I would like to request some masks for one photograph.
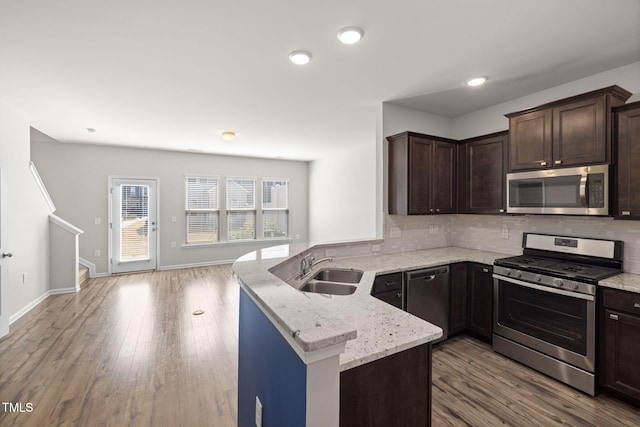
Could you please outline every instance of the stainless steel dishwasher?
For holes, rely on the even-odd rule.
[[[449,266],[445,266],[407,272],[405,279],[406,311],[412,314],[440,327],[443,331],[443,337],[433,342],[436,343],[444,340],[448,337],[449,309]]]

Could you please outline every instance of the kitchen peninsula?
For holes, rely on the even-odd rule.
[[[430,422],[431,342],[443,336],[440,328],[371,296],[371,291],[376,275],[469,261],[489,265],[503,254],[453,247],[384,254],[371,252],[371,241],[353,244],[323,245],[298,244],[273,247],[250,253],[237,260],[233,267],[241,286],[239,338],[239,425],[254,425],[256,416],[262,417],[264,425],[277,421],[291,425],[351,425],[358,420],[368,425],[389,425],[390,420],[399,426],[418,421],[423,425]],[[331,261],[320,264],[314,271],[329,267],[360,269],[364,273],[353,295],[330,295],[298,291],[304,281],[298,279],[301,261],[308,254],[317,259],[332,257]]]

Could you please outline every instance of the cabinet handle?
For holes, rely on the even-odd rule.
[[[440,211],[440,209],[436,208],[435,211],[439,213]]]
[[[434,280],[436,276],[434,275],[430,275],[432,276],[426,277],[424,279],[425,281],[429,281]]]
[[[487,268],[482,268],[482,271],[485,273],[489,273],[489,269]]]
[[[388,287],[394,286],[397,283],[393,281],[389,282],[385,282],[385,286]]]
[[[557,165],[558,165],[562,164],[562,160],[555,160],[554,164],[555,163]]]
[[[401,299],[402,297],[402,293],[398,293],[396,294],[398,299]]]
[[[547,166],[547,162],[545,161],[541,161],[540,164],[540,166]]]
[[[609,316],[611,320],[616,320],[616,321],[618,320],[618,316],[614,314],[610,314]]]
[[[432,213],[435,211],[433,209],[429,209],[429,212]]]
[[[629,216],[631,215],[630,211],[622,211],[621,214],[623,216]]]
[[[504,213],[506,211],[503,209],[499,209],[500,214],[501,213]]]
[[[640,308],[640,303],[634,303],[634,308]]]

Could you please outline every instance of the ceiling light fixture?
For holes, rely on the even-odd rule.
[[[473,87],[483,85],[488,80],[488,76],[478,76],[467,80],[466,83],[469,86]]]
[[[310,62],[312,56],[309,52],[301,50],[295,50],[297,51],[292,51],[289,55],[289,59],[295,64],[300,65],[304,65]]]
[[[236,139],[236,135],[235,132],[227,130],[227,131],[222,132],[222,139],[229,142],[233,141]]]
[[[345,44],[352,44],[356,43],[361,40],[364,34],[363,30],[358,27],[352,26],[341,29],[337,34],[337,37],[339,41]]]
[[[96,129],[92,128],[86,128],[87,132],[90,133],[95,133],[96,131]]]

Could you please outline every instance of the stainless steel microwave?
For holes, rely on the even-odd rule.
[[[588,166],[513,173],[507,174],[507,213],[548,214],[577,215],[609,215],[609,181],[610,169],[609,165],[594,165]]]

